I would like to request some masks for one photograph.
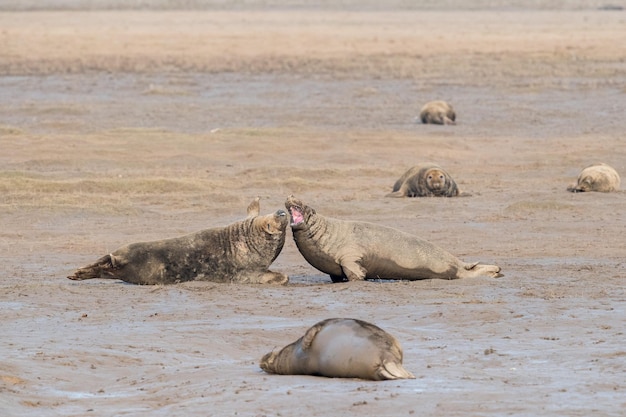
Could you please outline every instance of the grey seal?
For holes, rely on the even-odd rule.
[[[207,229],[180,237],[154,241],[133,243],[122,247],[100,258],[94,263],[79,269],[67,278],[74,280],[83,280],[97,278],[119,279],[134,284],[167,284],[195,280],[223,282],[258,283],[285,283],[289,280],[286,275],[268,270],[270,265],[280,253],[284,244],[288,219],[287,213],[283,210],[263,216],[259,215],[260,206],[258,197],[250,203],[246,219],[226,226]]]
[[[288,375],[313,375],[338,378],[358,378],[372,380],[415,379],[414,375],[403,367],[403,350],[397,339],[377,326],[361,320],[346,318],[334,318],[321,321],[309,328],[302,337],[277,352],[273,351],[263,356],[260,362],[260,368],[269,373]]]
[[[285,205],[291,216],[291,225],[294,240],[299,251],[312,266],[325,273],[329,274],[333,282],[373,279],[397,279],[414,280],[438,278],[443,279],[455,279],[481,276],[500,277],[500,266],[475,263],[466,263],[439,247],[418,237],[399,230],[367,222],[347,221],[322,216],[311,207],[293,196],[288,196]]]
[[[453,125],[456,124],[456,114],[452,106],[444,101],[439,100],[426,103],[422,108],[420,112],[420,120],[425,124]]]
[[[601,163],[588,166],[581,171],[577,179],[577,183],[570,186],[567,189],[572,192],[588,192],[592,191],[601,192],[613,192],[620,189],[620,177],[616,170],[607,164]]]

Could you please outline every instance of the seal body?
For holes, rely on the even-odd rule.
[[[294,240],[299,251],[312,266],[329,275],[334,282],[370,279],[400,279],[413,280],[437,278],[446,279],[466,278],[480,276],[499,277],[501,268],[497,266],[463,262],[445,250],[416,236],[391,228],[366,222],[344,221],[320,215],[312,208],[293,196],[289,196],[285,204],[291,216],[291,224]]]
[[[119,279],[133,284],[167,284],[185,281],[198,280],[221,282],[266,283],[285,283],[289,280],[286,275],[268,270],[270,265],[280,253],[284,244],[288,219],[287,213],[281,210],[269,215],[259,216],[259,202],[257,197],[248,207],[248,217],[244,220],[222,227],[207,229],[180,237],[156,241],[134,243],[124,246],[101,258],[92,264],[77,270],[69,279],[78,280],[97,278]]]
[[[277,352],[271,352],[263,356],[260,363],[260,368],[269,373],[288,375],[312,375],[341,378],[358,378],[371,380],[414,379],[414,375],[402,366],[403,354],[401,346],[397,339],[377,326],[357,319],[341,318],[325,319],[309,328],[301,338]]]
[[[423,124],[455,125],[456,116],[455,111],[451,105],[444,101],[432,101],[425,104],[420,111],[420,118]]]
[[[592,191],[603,192],[612,192],[620,189],[620,177],[616,170],[607,164],[600,163],[591,165],[583,169],[579,175],[576,183],[568,187],[568,191],[575,192],[588,192]]]
[[[438,165],[433,163],[422,163],[411,168],[404,173],[394,184],[392,193],[386,195],[388,197],[453,197],[461,194],[457,185],[448,172]]]

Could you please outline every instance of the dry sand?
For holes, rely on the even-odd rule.
[[[0,277],[0,415],[7,416],[163,415],[314,416],[342,415],[527,416],[622,416],[626,410],[625,192],[574,194],[565,191],[583,167],[602,160],[626,176],[626,71],[625,12],[597,10],[597,2],[576,2],[578,10],[509,10],[505,8],[415,10],[404,8],[360,11],[357,7],[314,9],[295,6],[230,10],[10,11],[0,12],[0,253],[4,272]],[[290,238],[272,268],[291,275],[287,286],[257,286],[203,282],[151,287],[104,280],[75,282],[65,279],[73,270],[126,243],[177,236],[203,228],[224,225],[244,217],[248,201],[261,195],[263,214],[276,210],[292,192],[327,216],[370,221],[402,229],[440,245],[464,260],[500,264],[504,278],[455,281],[333,283],[303,260]],[[404,346],[406,368],[418,377],[414,380],[387,382],[266,375],[257,366],[262,354],[296,340],[311,324],[328,317],[352,317],[370,321],[395,335]],[[472,198],[384,199],[404,170],[423,160],[440,163]],[[413,122],[422,104],[435,98],[450,101],[458,112],[457,126],[426,126]]]

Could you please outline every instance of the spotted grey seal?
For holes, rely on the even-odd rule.
[[[260,206],[258,197],[249,205],[246,219],[226,226],[208,229],[176,238],[147,242],[140,242],[126,245],[101,258],[94,263],[79,269],[68,278],[74,280],[83,280],[95,278],[106,278],[117,279],[136,284],[167,284],[185,281],[198,280],[221,282],[260,283],[285,283],[289,280],[286,275],[268,270],[270,265],[280,253],[284,244],[288,217],[285,211],[279,210],[274,213],[263,216],[259,215]]]
[[[340,378],[358,378],[371,380],[414,379],[414,375],[402,366],[403,354],[402,347],[395,337],[376,326],[361,320],[345,318],[333,318],[321,321],[309,328],[302,337],[277,352],[273,351],[263,356],[260,363],[260,368],[269,373],[288,375],[313,375]]]
[[[325,273],[329,274],[333,282],[373,279],[399,279],[414,280],[435,278],[446,279],[466,278],[480,276],[499,277],[501,268],[495,265],[488,265],[477,263],[465,263],[441,248],[416,236],[388,227],[366,222],[352,221],[344,221],[320,215],[312,208],[293,196],[288,196],[285,205],[291,216],[291,224],[294,240],[299,251],[312,266]]]

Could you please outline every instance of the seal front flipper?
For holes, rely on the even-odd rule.
[[[444,125],[454,125],[457,123],[454,120],[446,116],[445,115],[443,119]]]
[[[366,277],[367,270],[361,266],[359,262],[361,259],[358,257],[350,256],[346,256],[341,259],[340,264],[344,275],[347,277],[348,281],[364,280]]]
[[[401,364],[395,361],[385,361],[379,366],[377,374],[380,380],[407,379],[415,379],[415,376],[410,372],[403,368]]]
[[[319,332],[324,326],[328,321],[333,319],[328,319],[318,323],[307,330],[300,340],[302,350],[305,351],[310,348],[315,338]]]
[[[79,269],[75,271],[74,275],[69,276],[66,278],[73,280],[82,280],[98,278],[116,278],[114,272],[122,267],[127,262],[123,262],[120,258],[116,258],[112,253],[104,256],[94,263]]]
[[[401,190],[397,191],[396,191],[386,194],[385,197],[400,198],[402,198],[406,196],[405,191],[399,191]]]

